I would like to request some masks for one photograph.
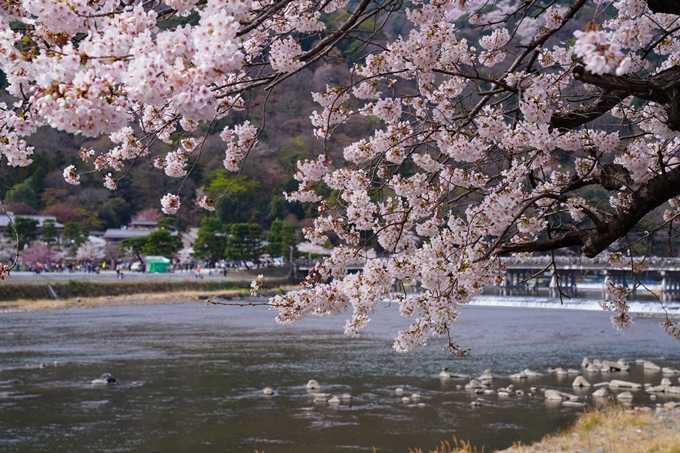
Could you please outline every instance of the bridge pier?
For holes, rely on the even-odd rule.
[[[660,274],[662,278],[661,283],[661,300],[664,301],[678,300],[678,296],[680,296],[680,271],[661,271]]]
[[[576,282],[577,278],[575,270],[558,270],[556,274],[554,270],[551,273],[551,279],[549,285],[549,297],[556,298],[565,293],[571,297],[575,296],[577,292]],[[558,284],[558,277],[559,279],[559,287]]]
[[[536,278],[531,279],[533,272],[529,269],[508,269],[506,272],[505,278],[500,290],[501,295],[512,295],[527,294],[529,293],[534,294],[538,294],[538,279]]]

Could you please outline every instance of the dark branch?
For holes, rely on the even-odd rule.
[[[669,14],[680,15],[680,2],[677,0],[647,0],[648,6],[652,12],[657,13],[664,13]]]
[[[672,91],[680,86],[680,67],[676,66],[665,70],[657,74],[644,78],[638,78],[630,76],[618,76],[610,74],[602,74],[600,75],[587,72],[583,66],[577,66],[573,72],[575,79],[587,83],[592,84],[604,89],[614,91],[624,91],[641,99],[647,100],[663,104],[669,103],[672,99]]]
[[[596,168],[591,176],[593,181],[597,183],[605,189],[611,191],[618,191],[625,186],[632,190],[636,190],[638,188],[638,184],[632,179],[628,170],[620,164],[609,163]]]
[[[566,234],[543,240],[538,240],[527,243],[506,245],[498,248],[496,252],[497,255],[502,255],[510,253],[535,252],[546,252],[572,246],[581,246],[583,243],[583,236],[587,234],[586,232],[578,231],[571,231]]]
[[[574,78],[583,82],[595,85],[603,89],[611,92],[615,91],[667,106],[668,121],[667,125],[671,130],[680,131],[680,67],[676,66],[645,78],[639,78],[628,76],[618,76],[610,74],[593,74],[585,70],[584,66],[577,66],[574,70]]]
[[[566,113],[554,113],[551,119],[551,127],[559,129],[570,130],[587,123],[601,116],[606,113],[627,97],[628,93],[622,90],[617,90],[613,91],[607,91],[600,96],[597,101],[584,107],[578,108]]]
[[[495,254],[502,254],[520,252],[543,252],[576,245],[581,246],[584,254],[591,258],[597,255],[618,239],[625,236],[646,215],[668,200],[680,195],[680,167],[676,167],[664,174],[658,175],[631,192],[632,200],[628,209],[620,209],[605,223],[598,225],[597,230],[575,229],[565,234],[549,239],[522,244],[509,244],[498,248]],[[624,185],[630,187],[626,180],[632,185],[632,181],[627,171],[621,166],[611,164],[604,166],[594,175],[593,180],[610,189],[619,188]]]

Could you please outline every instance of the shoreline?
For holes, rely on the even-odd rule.
[[[19,299],[7,301],[0,301],[0,313],[26,312],[81,308],[96,308],[114,306],[152,305],[195,303],[206,303],[211,299],[240,299],[251,296],[248,289],[236,289],[221,291],[185,291],[154,293],[141,293],[128,295],[68,298],[60,299],[39,299],[35,300],[25,299]],[[265,297],[273,296],[274,292],[264,292]],[[286,290],[296,289],[294,287],[282,287]]]
[[[663,453],[675,453],[679,451],[680,439],[680,403],[657,404],[656,408],[644,407],[631,407],[618,403],[611,402],[589,407],[579,414],[573,423],[553,433],[547,434],[540,440],[527,445],[517,442],[504,450],[492,450],[493,453],[543,453],[554,452],[577,453],[646,453],[650,452]],[[408,453],[480,453],[485,450],[453,435],[452,441],[444,440],[434,449],[410,448]]]
[[[680,403],[666,403],[665,405],[657,404],[656,408],[642,407],[631,408],[621,405],[608,405],[591,408],[580,414],[575,422],[564,430],[546,436],[538,442],[528,445],[517,444],[507,449],[496,452],[499,453],[521,453],[557,451],[568,452],[640,453],[647,452],[670,453],[677,452],[680,444]]]
[[[93,308],[109,306],[175,304],[201,302],[209,300],[222,298],[226,299],[250,297],[249,288],[242,287],[231,289],[201,290],[182,290],[162,292],[144,292],[103,296],[88,296],[68,297],[56,299],[52,298],[42,298],[34,299],[22,298],[0,301],[0,313],[53,310],[75,308]],[[516,308],[578,310],[591,311],[592,308],[572,306],[542,304],[538,306],[528,302],[520,304],[492,303],[470,303],[463,306],[490,308]],[[630,312],[637,318],[663,318],[667,316],[672,319],[680,318],[680,312]],[[300,289],[300,285],[273,285],[275,286],[260,293],[261,297],[271,297],[283,291],[289,291]],[[480,296],[502,298],[502,296]]]
[[[119,301],[134,298],[155,299],[164,295],[170,298],[179,295],[192,295],[206,293],[231,295],[244,292],[248,294],[252,282],[256,277],[243,276],[227,278],[190,279],[183,275],[179,276],[173,274],[161,277],[153,275],[140,275],[133,279],[117,280],[114,275],[102,275],[98,278],[86,278],[74,279],[59,275],[60,280],[41,280],[37,279],[32,281],[10,280],[0,283],[0,309],[4,306],[25,306],[27,301],[33,301],[37,305],[48,306],[52,305],[59,306],[74,300],[112,298]],[[267,275],[264,280],[265,287],[277,291],[291,286],[292,282],[288,276]],[[46,301],[53,301],[57,304],[50,304]]]

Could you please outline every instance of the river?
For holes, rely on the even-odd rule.
[[[548,405],[540,395],[504,398],[489,394],[480,408],[469,405],[477,397],[455,387],[464,381],[439,379],[439,369],[476,376],[491,368],[496,388],[510,384],[507,375],[529,368],[544,372],[549,367],[579,368],[583,357],[617,360],[651,359],[661,366],[680,367],[680,344],[660,331],[657,318],[637,318],[632,331],[621,333],[611,328],[607,313],[593,310],[522,307],[522,298],[486,298],[486,304],[521,306],[466,306],[454,331],[454,339],[471,352],[469,357],[455,360],[442,351],[444,340],[433,337],[425,349],[407,354],[397,354],[390,348],[397,330],[409,327],[394,305],[381,307],[360,339],[346,338],[341,331],[346,318],[310,318],[286,327],[274,323],[274,313],[263,307],[206,306],[199,303],[0,313],[0,451],[7,453],[154,452],[372,452],[408,452],[410,448],[431,448],[454,435],[488,451],[520,441],[526,444],[567,425],[577,415],[577,409]],[[316,404],[304,386],[310,378],[318,380],[324,393],[353,395],[351,402],[338,405]],[[633,365],[632,372],[587,376],[591,382],[614,378],[659,384],[662,373],[644,373]],[[570,390],[573,379],[545,376],[536,380],[536,386]],[[420,392],[422,405],[404,404],[394,392],[400,386],[407,395]],[[107,371],[121,382],[114,386],[94,386],[90,382]],[[636,392],[634,404],[653,404],[644,392]],[[514,383],[530,394],[530,382]],[[271,397],[261,393],[265,385],[275,390]]]

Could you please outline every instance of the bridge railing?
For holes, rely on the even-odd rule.
[[[589,258],[585,257],[563,256],[557,256],[553,258],[557,267],[576,266],[582,266],[611,267],[605,258],[601,257]],[[527,259],[522,259],[514,257],[504,257],[500,259],[504,264],[512,266],[528,266],[532,267],[547,266],[551,263],[552,259],[550,256],[538,256]],[[651,257],[633,257],[633,261],[643,261],[648,266],[654,268],[669,268],[680,267],[680,258],[676,257]],[[314,259],[302,258],[295,260],[294,264],[299,268],[304,268],[308,269],[313,267],[323,259]],[[624,270],[627,266],[621,266]]]
[[[567,256],[557,256],[553,258],[557,266],[595,266],[610,267],[608,261],[603,257],[588,258],[583,256],[579,257]],[[680,258],[674,257],[659,257],[650,256],[646,257],[633,257],[633,261],[643,261],[647,266],[657,268],[680,267]],[[522,259],[515,257],[505,257],[501,258],[502,262],[507,265],[519,266],[526,265],[541,265],[548,266],[552,261],[551,256],[539,256],[526,259]],[[622,268],[630,267],[630,263],[627,265],[618,266]]]

